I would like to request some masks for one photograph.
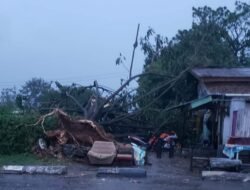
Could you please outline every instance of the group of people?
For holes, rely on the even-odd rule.
[[[174,152],[175,142],[177,138],[177,136],[175,132],[173,131],[169,132],[163,132],[159,134],[151,135],[148,141],[146,140],[147,139],[143,140],[141,138],[134,136],[128,136],[128,138],[132,144],[133,142],[141,147],[143,147],[147,150],[151,150],[156,152],[156,156],[157,158],[161,158],[162,154],[163,151],[166,150],[169,152],[169,158],[175,157],[174,156]]]
[[[150,138],[149,143],[149,148],[155,151],[156,153],[156,157],[160,159],[162,155],[162,153],[164,149],[168,150],[169,154],[169,158],[172,158],[174,155],[175,140],[177,139],[177,136],[175,132],[173,131],[169,132],[164,132],[159,135],[155,135]]]

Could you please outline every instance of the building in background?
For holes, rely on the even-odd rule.
[[[193,68],[190,72],[198,82],[197,91],[198,96],[196,100],[192,101],[190,105],[191,110],[201,112],[202,118],[200,124],[202,126],[201,131],[201,138],[209,138],[210,143],[216,147],[226,144],[233,139],[235,143],[243,142],[250,145],[249,138],[250,140],[250,68]]]

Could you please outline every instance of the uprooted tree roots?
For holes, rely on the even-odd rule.
[[[40,155],[52,155],[58,157],[68,156],[70,157],[75,156],[84,157],[88,151],[88,147],[91,147],[95,141],[115,141],[112,135],[105,132],[103,128],[99,125],[91,120],[81,119],[73,119],[60,109],[56,109],[51,112],[47,114],[42,116],[33,126],[41,125],[44,133],[46,141],[40,140],[37,147],[32,150],[36,153]],[[55,130],[45,130],[44,123],[47,118],[52,116],[56,117],[58,121],[58,125]]]

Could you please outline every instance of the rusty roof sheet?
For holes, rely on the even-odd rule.
[[[191,73],[197,78],[250,78],[250,68],[195,68],[191,70]]]

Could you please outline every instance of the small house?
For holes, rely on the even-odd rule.
[[[202,138],[211,142],[216,146],[226,144],[231,138],[246,139],[250,137],[250,68],[195,68],[190,71],[192,76],[198,81],[197,90],[197,99],[191,102],[190,106],[191,110],[197,110],[201,112],[203,117],[201,122],[202,128]]]

